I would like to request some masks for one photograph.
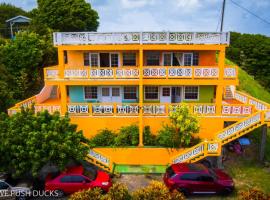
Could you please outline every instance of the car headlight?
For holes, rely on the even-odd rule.
[[[102,182],[103,187],[104,186],[108,186],[109,184],[109,182]]]

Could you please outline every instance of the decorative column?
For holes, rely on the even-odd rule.
[[[65,115],[67,111],[67,95],[66,84],[65,86],[62,82],[60,85],[61,99],[61,115]]]
[[[144,49],[140,48],[139,53],[139,72],[140,70],[139,79],[139,111],[139,146],[143,146],[143,50]]]
[[[62,80],[64,77],[64,70],[65,66],[64,57],[64,50],[59,47],[58,48],[58,61],[59,75]]]
[[[223,89],[225,86],[223,82],[224,78],[224,74],[225,58],[225,47],[223,47],[219,52],[218,56],[218,60],[219,76],[219,80],[218,84],[216,88],[216,103],[215,101],[217,108],[216,106],[216,110],[217,114],[221,114],[222,105],[223,93]]]

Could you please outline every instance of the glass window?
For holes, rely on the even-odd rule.
[[[198,92],[199,89],[198,86],[186,86],[185,89],[185,99],[188,100],[198,100],[199,95]]]
[[[213,177],[212,177],[208,175],[201,175],[199,178],[200,181],[207,182],[213,182],[214,181]]]
[[[119,55],[117,53],[113,53],[111,54],[110,55],[111,63],[111,67],[118,67]]]
[[[71,182],[74,183],[81,183],[85,181],[86,181],[84,177],[80,176],[71,176]]]
[[[163,65],[166,66],[172,66],[172,54],[170,53],[164,53],[163,56]]]
[[[89,53],[84,53],[84,66],[90,66]]]
[[[171,177],[175,175],[174,169],[173,171],[172,167],[168,167],[166,170],[166,172],[170,178]]]
[[[106,97],[110,96],[110,88],[102,88],[102,96]]]
[[[64,52],[64,63],[67,64],[68,62],[68,55],[66,49]]]
[[[0,181],[0,190],[5,190],[9,188],[9,185],[4,182]]]
[[[160,64],[160,53],[158,52],[148,52],[146,55],[146,65],[149,66],[159,66]]]
[[[112,91],[112,96],[115,97],[119,97],[120,95],[120,88],[114,88],[113,86]]]
[[[123,53],[123,66],[136,66],[136,53]]]
[[[84,87],[85,97],[85,99],[97,99],[98,95],[97,91],[97,87],[93,86],[86,86],[88,87]]]
[[[132,87],[124,87],[124,99],[137,99],[136,87],[130,86]]]
[[[96,53],[91,53],[90,56],[90,66],[93,67],[98,67],[99,65],[99,55]]]
[[[159,99],[159,88],[156,86],[146,86],[145,89],[145,99],[156,100],[154,99]]]
[[[165,96],[163,97],[167,96],[168,97],[172,95],[170,95],[170,91],[171,91],[169,87],[167,88],[162,88],[162,96]]]
[[[185,174],[181,176],[181,180],[192,181],[198,181],[200,176],[199,174],[195,173],[188,173],[186,174]]]
[[[61,178],[60,181],[60,182],[64,183],[68,183],[72,182],[71,177],[72,176],[65,176]]]
[[[199,64],[199,53],[198,52],[194,52],[193,55],[193,66],[198,66]]]
[[[184,53],[184,66],[192,66],[192,53]]]

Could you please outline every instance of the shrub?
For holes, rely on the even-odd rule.
[[[152,146],[156,145],[156,136],[151,133],[150,126],[145,126],[144,128],[143,139],[144,145]]]
[[[89,143],[90,147],[105,146],[113,146],[114,144],[115,139],[117,135],[110,130],[106,129],[101,130],[97,135],[96,135],[92,138],[90,139]]]
[[[92,189],[84,190],[77,192],[73,194],[68,198],[71,200],[101,200],[103,196],[102,194],[102,190],[99,188],[94,188]]]
[[[105,200],[131,200],[131,195],[129,193],[127,186],[121,183],[115,183],[110,189],[108,193],[102,198]]]
[[[137,125],[129,125],[131,126],[127,126],[120,128],[119,132],[116,138],[115,139],[115,146],[137,146],[139,143],[139,129]]]
[[[239,199],[240,200],[268,200],[270,199],[270,195],[267,195],[261,191],[256,189],[251,189],[247,191],[240,192]]]
[[[160,131],[158,133],[156,141],[157,145],[165,147],[169,147],[174,148],[179,147],[180,143],[180,140],[175,139],[175,133],[173,128],[167,125],[164,125]]]
[[[134,192],[132,196],[134,200],[175,200],[184,200],[185,198],[183,194],[175,191],[174,192],[170,192],[166,186],[161,182],[157,181],[152,181],[149,186],[139,189]]]

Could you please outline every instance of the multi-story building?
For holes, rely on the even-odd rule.
[[[238,84],[238,66],[227,65],[225,59],[225,50],[229,43],[229,33],[169,32],[146,32],[112,33],[74,32],[76,33],[54,33],[54,44],[58,49],[58,58],[59,62],[57,66],[45,68],[44,73],[45,86],[39,94],[20,103],[8,111],[11,113],[16,112],[20,106],[28,106],[34,102],[36,111],[48,110],[51,112],[60,111],[63,116],[68,111],[72,122],[78,125],[78,129],[82,130],[87,138],[94,135],[101,129],[107,128],[113,130],[131,124],[138,124],[140,128],[139,144],[140,148],[124,148],[120,149],[102,148],[92,149],[89,156],[95,162],[101,163],[112,170],[112,165],[166,165],[171,162],[196,161],[210,155],[215,156],[220,155],[221,146],[261,125],[267,124],[270,112],[265,110],[270,109],[269,105],[245,94],[234,90]],[[169,122],[168,113],[173,111],[173,106],[179,106],[183,102],[187,103],[192,111],[198,115],[200,120],[200,130],[198,136],[205,140],[196,146],[185,150],[168,150],[164,148],[143,148],[143,126],[150,126],[151,130],[155,133],[161,128],[162,124]],[[233,122],[238,122],[226,128],[225,127]]]

